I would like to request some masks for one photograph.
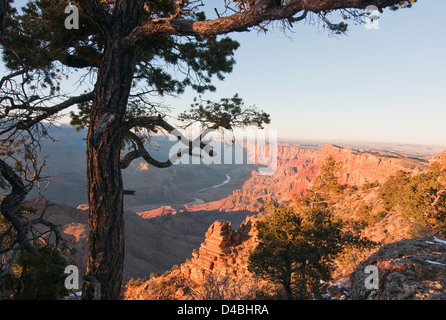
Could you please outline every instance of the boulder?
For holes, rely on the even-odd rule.
[[[353,300],[365,299],[370,300],[446,300],[446,241],[438,238],[430,238],[424,237],[415,239],[407,239],[387,244],[383,246],[366,260],[360,263],[351,276],[352,290],[351,295]],[[376,288],[371,287],[369,280],[373,273],[366,272],[367,266],[376,266],[377,274]]]

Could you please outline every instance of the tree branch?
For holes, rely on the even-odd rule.
[[[137,126],[144,127],[158,126],[165,130],[167,133],[175,135],[178,141],[182,141],[189,146],[191,150],[193,147],[193,142],[182,135],[181,132],[167,122],[159,115],[154,117],[139,117],[128,121],[124,124],[124,128],[128,131]],[[199,147],[205,151],[208,145],[201,141],[209,131],[207,131],[199,136],[198,138],[200,142]],[[209,150],[209,156],[214,156],[217,154],[213,150]],[[188,153],[191,154],[192,150]]]
[[[26,130],[46,119],[73,105],[83,102],[90,101],[93,99],[93,92],[82,94],[82,95],[70,98],[61,103],[55,105],[51,107],[43,108],[33,108],[29,106],[23,106],[23,110],[31,112],[40,112],[37,116],[33,117],[34,118],[29,117],[25,120],[20,120],[7,128],[0,132],[0,135],[9,132],[13,130]]]
[[[124,169],[128,167],[132,161],[140,157],[142,157],[145,161],[154,166],[158,168],[164,168],[169,167],[174,163],[169,159],[163,162],[155,159],[151,156],[145,148],[140,138],[133,132],[129,131],[127,134],[129,138],[137,144],[137,149],[126,154],[121,160],[121,169]]]
[[[79,0],[79,3],[83,11],[88,15],[95,21],[97,22],[103,31],[107,32],[111,24],[111,16],[102,8],[101,3],[99,0]]]
[[[301,11],[306,12],[317,12],[348,8],[364,9],[367,5],[374,5],[380,8],[388,7],[398,4],[400,0],[345,0],[341,1],[337,0],[290,0],[286,5],[272,5],[272,0],[258,0],[252,7],[225,17],[220,17],[216,19],[204,21],[196,21],[180,19],[164,18],[150,20],[146,23],[133,29],[133,31],[121,41],[121,46],[126,47],[135,46],[138,41],[148,38],[152,36],[161,34],[187,36],[206,35],[216,35],[245,30],[258,25],[262,22],[289,19],[293,20],[293,16]]]
[[[212,157],[217,154],[210,148],[210,146],[202,141],[203,138],[208,131],[202,134],[196,139],[193,141],[186,138],[174,127],[168,123],[160,116],[155,116],[153,117],[141,117],[129,120],[124,125],[124,129],[128,130],[126,133],[131,140],[135,143],[136,148],[125,155],[121,160],[121,169],[127,168],[133,160],[142,157],[145,161],[154,166],[160,168],[165,168],[170,166],[186,152],[192,156],[194,147],[198,147],[208,153],[208,155]],[[153,128],[155,126],[160,127],[169,133],[175,135],[178,141],[182,141],[187,148],[179,150],[176,155],[166,161],[159,161],[153,158],[145,148],[143,143],[140,138],[130,130],[135,127],[149,127]]]
[[[69,67],[77,68],[81,68],[94,67],[98,68],[101,64],[102,58],[100,55],[95,56],[81,57],[68,54],[67,54],[58,60],[65,65]]]
[[[5,82],[17,76],[25,73],[26,71],[26,69],[22,69],[17,71],[16,71],[2,77],[0,81],[0,88],[2,88]]]
[[[30,228],[18,218],[17,213],[19,208],[29,191],[24,185],[22,180],[6,162],[0,159],[0,172],[3,178],[7,180],[11,187],[11,192],[6,196],[3,199],[0,207],[2,215],[7,219],[16,230],[18,234],[17,241],[23,248],[34,254],[38,254],[37,250],[30,244],[27,235]]]

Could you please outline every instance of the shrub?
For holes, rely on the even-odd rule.
[[[412,232],[415,236],[420,235],[432,235],[441,236],[446,234],[446,186],[443,184],[446,174],[438,164],[432,164],[427,171],[413,176],[407,173],[401,171],[384,183],[380,191],[380,196],[387,211],[392,211],[401,210],[403,216],[413,221]]]

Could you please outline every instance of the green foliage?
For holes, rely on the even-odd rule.
[[[399,170],[395,175],[390,177],[382,186],[380,189],[380,196],[383,201],[384,206],[386,210],[390,210],[398,205],[400,200],[400,196],[402,195],[401,188],[409,183],[410,179],[410,173]]]
[[[129,100],[127,106],[125,120],[129,120],[134,118],[141,117],[146,115],[151,114],[151,115],[160,113],[160,110],[164,108],[153,105],[144,104],[139,100]],[[70,113],[71,120],[70,123],[78,131],[88,127],[88,124],[90,120],[91,106],[91,102],[85,102],[77,105],[77,113],[72,111]],[[148,129],[153,132],[157,132],[156,128],[153,126],[150,127],[146,125],[146,129]],[[138,132],[139,128],[136,127],[134,132]]]
[[[126,286],[130,288],[137,288],[139,287],[147,281],[147,279],[141,278],[131,278],[128,282]]]
[[[259,224],[259,244],[249,259],[249,270],[261,277],[281,286],[285,291],[288,298],[306,299],[319,298],[325,287],[320,282],[329,282],[333,274],[335,261],[346,269],[364,259],[368,249],[378,244],[360,236],[364,227],[371,227],[382,221],[390,214],[400,212],[407,218],[411,226],[413,235],[427,235],[446,236],[446,172],[437,164],[433,164],[425,171],[414,175],[401,170],[381,185],[377,182],[367,184],[359,189],[346,188],[338,183],[337,177],[341,166],[329,156],[325,161],[313,186],[306,194],[287,206],[280,206],[269,203],[265,206],[269,214],[265,220]],[[377,198],[369,198],[356,209],[350,208],[353,221],[338,218],[349,214],[345,208],[347,199],[356,203],[364,196],[376,194]]]
[[[343,186],[339,184],[338,180],[342,167],[342,163],[335,161],[333,157],[330,154],[324,161],[321,167],[319,175],[316,178],[313,183],[312,190],[322,193],[326,195],[330,195],[339,194],[343,190]]]
[[[11,6],[5,16],[2,37],[2,59],[9,70],[21,70],[26,67],[26,83],[38,96],[45,95],[52,96],[60,93],[63,80],[72,77],[72,69],[79,71],[79,84],[86,84],[85,80],[98,70],[102,60],[106,46],[106,34],[90,16],[85,14],[77,1],[70,2],[79,8],[79,29],[67,29],[63,27],[67,16],[64,12],[67,2],[63,0],[39,0],[28,1],[20,11]],[[232,72],[235,63],[234,54],[240,43],[229,38],[214,35],[187,37],[172,36],[153,37],[139,41],[132,83],[132,91],[128,103],[125,116],[126,120],[142,116],[165,115],[168,108],[152,104],[152,96],[180,95],[189,87],[201,94],[207,91],[215,91],[215,87],[212,83],[214,79],[224,80],[226,74]],[[206,20],[204,13],[193,10],[178,11],[178,1],[145,1],[141,23],[161,17],[169,17],[178,13],[181,18],[200,21]],[[77,109],[70,112],[72,125],[78,130],[88,126],[91,110],[91,102],[77,104]],[[114,10],[112,2],[101,1],[102,7],[110,13]],[[257,118],[250,121],[256,124],[266,119],[269,115],[263,114],[263,120]],[[145,128],[155,132],[154,128]]]
[[[7,49],[2,51],[2,57],[8,69],[19,70],[26,66],[29,75],[28,82],[34,81],[36,85],[50,89],[50,95],[60,90],[61,79],[68,76],[67,70],[63,68],[61,63],[67,63],[67,56],[71,57],[73,61],[85,57],[89,60],[97,59],[104,47],[104,40],[97,24],[80,11],[80,28],[69,30],[63,27],[66,16],[64,12],[67,2],[63,0],[40,0],[36,1],[28,1],[20,13],[16,8],[11,8],[4,18],[4,29],[2,35],[2,41]]]
[[[231,99],[225,98],[221,99],[220,102],[213,102],[208,100],[204,101],[196,99],[190,110],[179,115],[179,120],[184,121],[198,121],[205,127],[231,129],[234,127],[244,127],[254,125],[260,128],[263,128],[263,124],[270,124],[270,116],[262,111],[258,111],[253,107],[245,108],[243,101],[236,93]]]
[[[168,94],[178,94],[183,93],[186,87],[190,86],[200,94],[207,90],[215,91],[215,87],[211,84],[212,76],[216,76],[219,80],[224,80],[224,73],[231,73],[235,62],[233,55],[234,51],[239,47],[239,43],[227,37],[219,39],[215,36],[201,37],[198,36],[185,42],[175,37],[145,40],[139,46],[140,60],[137,64],[134,80],[135,82],[144,81],[148,87],[153,89],[158,94],[162,96]],[[159,68],[159,60],[164,60],[167,65]],[[173,78],[171,71],[178,70]]]
[[[266,209],[269,213],[264,222],[259,223],[258,228],[260,242],[249,258],[249,270],[263,278],[282,285],[288,299],[304,299],[321,298],[325,287],[321,282],[328,282],[331,278],[334,267],[334,262],[337,255],[341,253],[345,246],[364,246],[368,243],[361,239],[359,235],[345,229],[344,222],[334,217],[332,206],[319,194],[311,190],[297,202],[297,207],[285,206],[280,206],[270,203],[266,203]]]
[[[369,227],[373,226],[381,221],[387,216],[388,212],[384,211],[381,211],[375,214],[372,213],[372,207],[366,204],[362,204],[355,213],[356,216],[364,223]]]
[[[379,181],[376,180],[375,182],[367,182],[363,184],[361,188],[362,190],[366,190],[374,188],[381,186],[380,185]]]
[[[34,231],[29,234],[36,238],[31,241],[31,245],[37,250],[37,254],[24,250],[18,252],[16,257],[8,251],[12,248],[17,249],[17,240],[18,234],[15,228],[13,228],[11,222],[2,215],[0,215],[0,249],[3,253],[1,257],[1,264],[2,270],[10,270],[0,275],[0,299],[35,300],[53,300],[61,298],[65,296],[69,293],[65,287],[64,282],[66,278],[64,271],[65,267],[73,263],[70,257],[75,254],[75,250],[69,247],[69,242],[62,240],[57,247],[49,242],[49,232],[33,226]],[[26,215],[35,215],[37,210],[34,207],[22,204],[16,214],[16,217],[25,221],[29,221],[33,218]]]
[[[344,22],[340,22],[335,24],[331,23],[328,24],[328,27],[331,32],[336,35],[340,35],[346,33],[348,29],[348,24]]]
[[[401,1],[397,4],[390,7],[391,10],[395,11],[401,8],[411,8],[413,4],[417,2],[417,0],[404,0],[402,1]]]
[[[35,255],[28,252],[22,252],[20,256],[13,267],[13,273],[6,276],[4,281],[7,291],[11,292],[10,298],[18,300],[54,300],[59,299],[65,296],[69,293],[64,284],[65,278],[64,269],[69,263],[60,250],[56,250],[47,246],[38,248],[39,255]]]
[[[446,209],[444,193],[446,189],[445,182],[446,174],[438,164],[432,164],[427,171],[412,176],[408,173],[400,171],[383,184],[380,191],[380,196],[385,206],[386,210],[391,211],[401,210],[403,216],[412,221],[412,230],[415,235],[435,235],[440,236],[446,234]]]
[[[51,88],[52,93],[59,90],[62,79],[70,76],[69,68],[81,69],[86,68],[96,68],[100,65],[106,42],[106,37],[95,21],[79,9],[79,29],[67,29],[63,27],[67,15],[63,12],[68,2],[64,0],[39,0],[35,1],[27,1],[21,12],[11,6],[5,17],[2,41],[8,50],[2,50],[2,57],[8,69],[19,70],[25,65],[29,75],[33,75],[28,81],[35,80],[38,85]],[[234,51],[239,47],[239,43],[229,38],[211,35],[191,37],[186,40],[176,36],[149,38],[138,43],[138,52],[134,78],[134,87],[140,84],[146,88],[142,91],[163,95],[183,93],[188,86],[201,93],[207,90],[215,91],[215,87],[210,82],[214,75],[220,80],[224,79],[224,74],[232,72],[235,61],[233,57]],[[174,1],[146,1],[141,24],[155,18],[172,16],[178,10]],[[180,13],[185,19],[204,20],[205,16],[200,12],[185,12]],[[75,0],[71,2],[75,5],[80,6]],[[113,6],[109,4],[111,12]]]

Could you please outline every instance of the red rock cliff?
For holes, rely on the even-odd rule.
[[[331,156],[337,161],[343,163],[339,183],[360,186],[368,182],[384,182],[389,176],[393,175],[399,170],[403,170],[416,173],[424,169],[428,163],[427,159],[406,156],[389,152],[366,150],[356,150],[327,145],[318,150],[301,148],[293,146],[278,145],[277,171],[271,175],[260,175],[254,170],[251,176],[240,189],[235,190],[232,195],[221,200],[188,207],[188,211],[215,210],[223,211],[246,210],[254,212],[258,212],[264,201],[271,198],[284,201],[295,195],[301,195],[310,187],[312,182],[318,174],[322,164],[327,157]]]

